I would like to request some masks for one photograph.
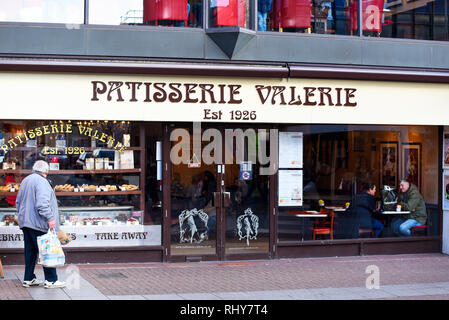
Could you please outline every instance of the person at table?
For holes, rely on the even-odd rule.
[[[378,238],[384,228],[383,224],[372,216],[375,211],[376,213],[376,200],[375,202],[376,184],[369,182],[367,182],[362,184],[362,192],[356,195],[354,200],[354,204],[356,216],[356,223],[358,223],[359,229],[373,229],[374,237]]]
[[[401,219],[395,222],[395,225],[393,229],[400,236],[406,236],[406,237],[411,235],[410,229],[413,227],[423,225],[426,223],[427,218],[426,207],[425,202],[416,185],[415,185],[404,179],[400,183],[399,188],[400,192],[399,197],[399,203],[401,206],[403,211],[410,211],[410,213],[406,219]]]

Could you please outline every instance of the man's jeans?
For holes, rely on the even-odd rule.
[[[267,12],[263,13],[262,13],[258,11],[258,31],[266,31],[267,27],[266,22],[267,16]]]
[[[413,219],[408,219],[399,226],[399,230],[400,236],[411,236],[411,231],[409,230],[413,227],[417,226],[421,226],[421,224],[415,220]]]
[[[24,281],[30,281],[36,278],[34,271],[36,262],[38,257],[39,251],[37,243],[37,237],[46,234],[43,232],[32,229],[24,227],[22,231],[24,235],[24,243],[25,265],[25,270]],[[54,282],[58,280],[57,275],[56,268],[49,268],[43,267],[44,275],[46,280],[50,282]]]

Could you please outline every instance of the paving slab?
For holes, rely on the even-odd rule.
[[[160,294],[158,295],[143,295],[143,297],[147,300],[185,300],[184,298],[176,294]]]
[[[177,295],[186,300],[219,300],[219,297],[211,293],[182,293]]]
[[[28,288],[25,288],[33,299],[34,300],[71,300],[69,296],[61,289],[59,288],[53,289],[49,289],[42,287],[32,287]]]
[[[110,300],[146,300],[144,296],[140,295],[114,295],[112,296],[108,296],[106,297]]]

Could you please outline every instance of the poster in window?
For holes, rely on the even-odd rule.
[[[397,188],[398,176],[398,142],[380,142],[380,185],[381,190],[386,185],[393,188]]]
[[[449,169],[449,132],[444,132],[443,135],[443,168],[445,168]]]
[[[297,169],[302,168],[303,164],[303,132],[279,132],[279,168],[293,168]]]
[[[401,171],[402,179],[405,179],[411,183],[415,184],[421,192],[421,151],[422,153],[421,143],[402,143]]]
[[[443,177],[443,210],[449,210],[449,170],[444,170]]]
[[[303,174],[302,170],[278,170],[279,188],[279,193],[278,206],[302,206],[303,190]]]

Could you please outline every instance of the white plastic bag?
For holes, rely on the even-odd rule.
[[[37,237],[38,246],[39,250],[39,258],[38,263],[45,267],[53,268],[63,266],[65,263],[65,256],[62,247],[54,229],[50,229],[48,233],[41,236]]]

